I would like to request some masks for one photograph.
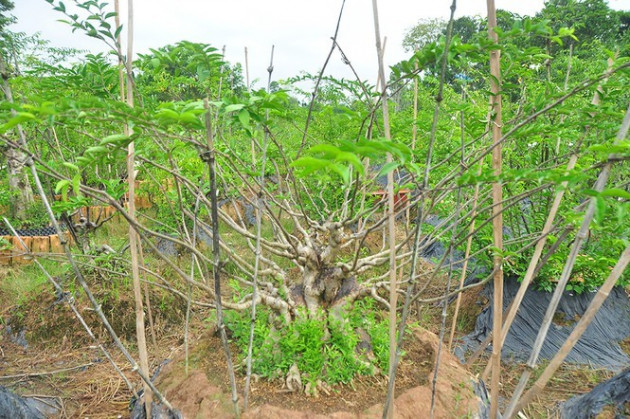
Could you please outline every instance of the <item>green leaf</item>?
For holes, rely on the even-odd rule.
[[[184,112],[180,115],[179,116],[179,120],[182,122],[190,124],[197,128],[201,128],[204,126],[203,125],[195,113],[188,111],[189,112]]]
[[[360,159],[355,154],[348,152],[340,152],[336,158],[337,161],[348,162],[353,165],[353,166],[358,173],[364,174],[364,168],[362,163]]]
[[[205,66],[201,64],[197,66],[196,70],[197,76],[200,82],[204,82],[206,80],[210,77],[210,72]]]
[[[617,197],[626,199],[630,199],[630,193],[622,189],[616,188],[609,188],[611,189],[606,189],[601,192],[601,195],[604,196],[613,197]]]
[[[70,181],[68,180],[62,180],[57,183],[57,184],[55,188],[55,194],[59,194],[60,191],[62,194],[62,199],[65,201],[69,200],[68,199],[67,195],[68,189],[70,185]]]
[[[118,145],[122,143],[125,140],[129,139],[130,137],[126,135],[122,134],[113,134],[115,135],[111,135],[104,138],[100,141],[99,145],[103,145],[113,144]]]
[[[324,158],[329,159],[335,159],[340,152],[339,148],[329,144],[320,144],[314,146],[309,149],[309,152],[316,153],[322,153]]]
[[[104,146],[99,146],[101,145],[97,146],[89,147],[85,152],[85,154],[90,155],[94,155],[106,152],[107,150],[108,149]]]
[[[92,163],[93,161],[93,159],[88,158],[84,156],[80,156],[78,157],[77,157],[76,161],[83,166],[87,166],[87,165]]]
[[[157,119],[164,121],[178,121],[180,116],[179,113],[171,109],[170,109],[163,108],[158,111],[156,115]]]
[[[232,112],[243,109],[246,106],[243,104],[233,104],[226,106],[224,110],[227,113]]]
[[[290,164],[291,167],[295,167],[307,169],[318,169],[326,167],[331,163],[325,160],[320,159],[306,156],[307,157],[302,157],[296,160]]]
[[[343,180],[346,185],[349,184],[350,180],[350,171],[348,167],[338,164],[331,164],[330,167],[332,170],[341,176]]]
[[[241,124],[245,129],[249,129],[250,114],[249,113],[246,109],[243,109],[239,112],[238,117]]]
[[[70,181],[65,179],[63,180],[58,181],[55,187],[55,193],[58,194],[63,188],[67,188],[70,184]]]
[[[80,186],[81,177],[79,173],[78,173],[73,177],[72,182],[72,184],[73,190],[76,196],[81,197]]]
[[[378,174],[379,177],[387,174],[398,168],[399,164],[398,162],[391,162],[386,164],[381,168],[381,169]]]
[[[29,121],[36,120],[36,116],[29,112],[18,112],[17,115],[12,118],[0,128],[0,132],[6,131],[22,123]]]
[[[606,211],[606,201],[603,196],[599,195],[595,197],[595,203],[596,203],[594,219],[595,223],[601,225],[604,219]]]
[[[74,164],[67,162],[62,162],[62,165],[74,171],[79,172],[79,167]]]

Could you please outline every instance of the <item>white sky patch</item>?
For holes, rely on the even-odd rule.
[[[265,87],[271,46],[275,45],[274,68],[273,79],[284,79],[304,71],[316,74],[322,66],[330,48],[342,0],[177,0],[134,0],[134,51],[141,53],[183,40],[207,43],[219,49],[226,45],[226,58],[230,63],[240,62],[244,64],[244,46],[248,48],[251,81],[258,79],[255,87]],[[346,0],[337,41],[361,78],[375,83],[377,67],[371,0]],[[420,19],[436,17],[449,18],[451,0],[380,0],[379,5],[381,34],[388,37],[385,55],[386,66],[408,58],[401,45],[405,31]],[[102,42],[89,38],[78,31],[72,34],[70,26],[56,20],[65,18],[43,0],[15,0],[14,14],[19,21],[9,29],[30,34],[38,32],[55,47],[73,47],[102,53],[107,49]],[[523,15],[533,15],[543,7],[543,0],[507,1],[498,0],[496,6]],[[455,18],[467,15],[486,15],[486,0],[459,0]],[[325,73],[340,78],[355,79],[351,71],[335,51]],[[611,0],[610,5],[616,9],[630,9],[630,0]],[[126,25],[126,0],[121,0],[121,21]],[[69,10],[72,2],[69,0],[64,2]],[[108,5],[113,11],[113,0]]]

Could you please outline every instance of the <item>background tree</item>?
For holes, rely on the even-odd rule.
[[[545,3],[545,7],[535,15],[537,19],[548,21],[552,29],[557,32],[561,26],[573,28],[577,39],[563,45],[554,45],[554,48],[568,50],[570,43],[576,44],[576,55],[586,55],[591,56],[601,46],[611,50],[624,49],[620,52],[626,53],[625,49],[628,48],[628,39],[630,35],[628,31],[629,11],[617,11],[610,8],[606,0],[552,0]]]
[[[29,209],[33,202],[33,194],[26,166],[27,155],[16,148],[11,146],[2,148],[2,153],[6,163],[8,178],[8,191],[9,195],[4,197],[11,209],[12,216],[20,220],[25,220],[28,216]],[[15,19],[7,13],[15,7],[11,0],[0,0],[0,76],[2,80],[2,90],[8,106],[4,106],[2,110],[16,116],[16,111],[10,107],[14,100],[11,87],[10,80],[15,70],[10,67],[12,54],[17,52],[12,37],[12,33],[7,30],[7,26]],[[20,125],[16,124],[15,133],[20,143],[24,144],[24,133]],[[22,117],[29,118],[24,113]]]
[[[422,19],[405,33],[402,44],[406,51],[416,51],[429,44],[436,42],[446,29],[447,24],[443,19],[437,18],[425,18],[427,19]]]

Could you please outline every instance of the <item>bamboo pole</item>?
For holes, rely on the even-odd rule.
[[[516,316],[516,314],[527,290],[534,277],[535,272],[543,250],[547,242],[548,234],[551,230],[558,210],[564,194],[568,181],[566,181],[561,184],[560,188],[556,193],[552,206],[545,224],[541,232],[542,238],[537,243],[526,273],[510,306],[501,331],[501,346],[504,344],[506,336]],[[577,155],[573,154],[570,158],[569,162],[567,166],[567,171],[572,170],[577,162]],[[485,381],[492,368],[492,363],[488,363],[481,377]]]
[[[413,102],[413,113],[412,136],[412,140],[411,145],[412,155],[411,157],[412,161],[415,161],[415,152],[417,136],[417,128],[418,106],[418,77],[417,73],[414,77]],[[406,221],[406,231],[408,232],[410,228],[410,208],[407,208],[405,217]],[[416,73],[418,72],[418,64],[419,63],[415,62],[414,67]]]
[[[250,85],[249,70],[248,53],[248,49],[246,45],[244,48],[244,51],[245,67],[246,79],[246,83],[247,91],[250,92]]]
[[[245,68],[247,89],[248,93],[251,93],[250,82],[249,72],[248,49],[249,48],[245,47],[244,48]],[[252,162],[253,164],[256,160],[256,153],[255,140],[252,136],[250,146],[251,144],[251,156]]]
[[[379,66],[379,72],[378,70],[377,75],[376,88],[380,90],[386,89],[386,83],[382,77],[381,78],[380,68]],[[381,54],[383,57],[386,52],[387,40],[387,36],[384,36],[383,39],[381,46]],[[380,99],[375,99],[375,103],[376,102]]]
[[[389,248],[389,258],[390,262],[389,273],[389,303],[390,307],[389,320],[389,376],[393,381],[393,371],[395,363],[396,353],[396,315],[397,299],[396,254],[395,231],[395,209],[393,185],[394,183],[392,170],[387,175],[388,222]],[[384,64],[383,49],[381,43],[377,0],[372,0],[373,15],[379,71],[379,77],[382,86],[381,93],[384,131],[386,140],[390,142],[391,138],[389,119],[389,113]],[[394,403],[390,403],[388,411],[385,413],[389,418],[393,418],[394,414]],[[393,160],[391,153],[387,153],[386,158],[386,163],[391,163]],[[392,398],[394,393],[392,385]]]
[[[507,315],[502,328],[502,336],[501,345],[505,342],[506,336],[516,316],[518,310],[526,292],[530,284],[536,276],[542,264],[545,264],[545,259],[539,264],[542,252],[547,241],[548,234],[551,230],[568,182],[566,181],[561,184],[560,188],[556,193],[546,222],[541,233],[542,238],[536,245],[535,250],[525,275],[513,300],[508,309],[508,315]],[[578,158],[576,154],[572,154],[566,169],[568,172],[574,168]],[[594,95],[591,103],[598,106],[600,102],[600,97],[599,92],[603,86],[599,85]],[[482,375],[482,380],[486,380],[488,375],[492,368],[491,363],[488,363]],[[484,350],[487,344],[484,341],[476,353],[480,350]],[[608,71],[612,68],[612,61],[609,61]],[[560,241],[556,242],[559,246]]]
[[[414,78],[413,102],[413,114],[412,137],[412,142],[411,146],[412,152],[415,151],[416,142],[417,136],[417,128],[418,106],[418,74]],[[418,71],[418,64],[417,62],[413,65],[416,72]]]
[[[214,290],[217,315],[217,325],[220,333],[222,344],[226,357],[227,367],[232,393],[232,400],[236,417],[240,417],[238,402],[238,394],[236,386],[236,382],[230,349],[224,322],[221,290],[220,273],[220,248],[218,202],[216,180],[216,166],[214,140],[209,102],[207,98],[204,99],[206,136],[208,150],[201,157],[208,165],[210,184],[211,218],[212,222],[212,251],[213,255],[212,268],[214,283]]]
[[[397,367],[401,354],[402,344],[404,337],[406,322],[409,312],[409,308],[413,300],[411,296],[416,284],[416,277],[415,273],[417,265],[417,260],[419,252],[419,246],[421,234],[421,224],[424,220],[423,215],[424,196],[420,196],[417,203],[416,227],[412,249],[411,266],[409,272],[409,279],[405,295],[405,300],[402,309],[401,319],[398,332],[398,338],[396,344],[394,363],[390,368],[388,387],[384,406],[383,417],[385,419],[394,400],[394,387]],[[424,176],[421,190],[424,191],[428,189],[432,158],[432,150],[435,143],[440,106],[442,99],[448,53],[452,31],[452,24],[456,7],[456,0],[453,0],[450,8],[451,12],[445,43],[445,48],[441,62],[440,79],[438,91],[435,100],[431,132],[429,138],[425,167]],[[438,349],[436,365],[436,369],[434,373],[434,383],[436,383],[438,370],[440,349]],[[434,404],[435,384],[432,389],[432,405]]]
[[[493,242],[496,254],[493,259],[494,276],[493,285],[493,330],[497,332],[493,333],[493,345],[491,362],[493,366],[493,372],[491,382],[491,410],[490,415],[491,419],[497,418],[498,408],[501,356],[501,335],[503,300],[503,259],[500,253],[503,249],[502,187],[500,180],[492,183],[492,191],[493,205],[492,210]],[[495,176],[500,176],[502,169],[502,146],[500,142],[502,135],[502,103],[500,80],[500,49],[494,49],[490,51],[491,95],[491,110],[494,114],[491,121],[493,142],[492,159],[493,172]],[[495,4],[494,0],[487,0],[488,20],[488,29],[489,37],[494,43],[498,43],[498,36],[495,30],[497,26]]]
[[[139,272],[139,247],[138,236],[133,227],[129,224],[129,239],[132,277],[134,298],[135,302],[136,336],[138,348],[140,367],[146,375],[150,375],[149,363],[145,330],[145,316],[143,304],[143,298]],[[128,8],[126,76],[126,102],[129,107],[134,107],[132,70],[133,62],[133,25],[134,21],[133,6],[133,0],[128,0]],[[129,191],[128,214],[131,219],[135,221],[135,145],[133,141],[128,145],[127,156],[128,190]],[[145,409],[147,417],[151,417],[151,413],[153,397],[151,390],[145,383],[144,387]],[[125,129],[127,135],[133,135],[133,130],[126,124]]]
[[[261,246],[262,232],[262,220],[263,210],[262,193],[259,191],[256,202],[256,234],[255,253],[254,272],[252,284],[252,295],[251,320],[246,365],[246,379],[244,395],[244,405],[243,410],[246,411],[248,407],[251,373],[253,345],[256,317],[256,313],[258,286],[258,280],[262,250]],[[261,159],[260,187],[261,191],[265,188],[265,171],[267,154],[268,134],[265,130],[263,139]],[[272,46],[270,62],[268,69],[268,76],[267,92],[270,92],[271,79],[273,70],[273,62],[274,46]],[[269,119],[269,110],[266,111],[265,119]]]

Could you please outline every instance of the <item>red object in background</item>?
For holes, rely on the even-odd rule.
[[[396,193],[394,195],[394,206],[395,212],[399,210],[407,204],[410,190],[406,189],[401,189]],[[378,197],[382,200],[386,199],[387,195],[387,191],[383,190],[379,190],[371,193]]]

